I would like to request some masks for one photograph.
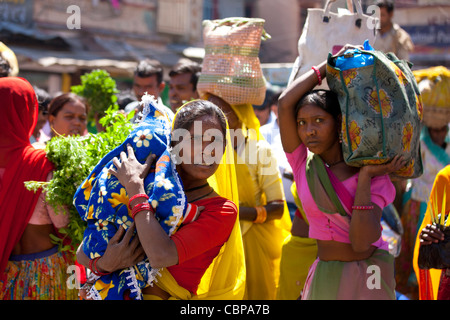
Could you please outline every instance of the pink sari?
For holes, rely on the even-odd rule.
[[[390,300],[395,299],[394,258],[387,250],[378,248],[369,259],[348,262],[336,261],[322,261],[318,258],[311,267],[302,294],[302,300]],[[326,167],[318,156],[308,157],[306,172],[311,193],[317,205],[329,219],[338,224],[344,223],[349,224],[351,215],[351,209],[354,199],[339,179]],[[382,245],[382,238],[373,245]]]

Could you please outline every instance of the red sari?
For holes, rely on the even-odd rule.
[[[37,123],[38,111],[38,105],[36,95],[30,83],[22,78],[12,77],[0,78],[0,112],[2,116],[2,121],[0,133],[0,167],[5,168],[5,172],[0,187],[0,277],[4,279],[4,271],[13,248],[19,241],[35,208],[40,192],[33,192],[26,189],[24,185],[25,181],[46,181],[47,176],[53,168],[52,164],[46,157],[45,151],[33,148],[30,143],[30,137]]]

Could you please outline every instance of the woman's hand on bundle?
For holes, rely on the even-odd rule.
[[[112,160],[115,167],[108,168],[108,172],[116,177],[119,181],[125,188],[128,194],[133,194],[142,193],[143,191],[144,180],[147,175],[154,160],[156,156],[152,154],[148,156],[144,164],[141,164],[136,158],[132,146],[128,144],[127,149],[128,154],[122,151],[120,155],[120,160],[116,157]]]
[[[385,164],[373,165],[369,165],[363,166],[360,170],[360,175],[362,174],[366,174],[371,178],[376,176],[380,176],[388,174],[390,174],[397,171],[403,167],[406,163],[403,157],[398,155],[396,155],[389,163]]]
[[[345,51],[349,50],[350,49],[358,49],[363,50],[364,47],[361,45],[357,45],[347,44],[341,48],[334,56],[335,57],[339,56],[345,53]]]
[[[145,259],[145,253],[139,241],[139,239],[135,231],[136,229],[134,221],[131,226],[125,231],[124,227],[120,226],[117,232],[110,240],[104,253],[97,263],[97,267],[103,272],[112,272],[133,266]]]
[[[437,243],[444,240],[444,234],[440,228],[436,225],[427,224],[422,230],[420,236],[420,245],[429,245],[433,243]]]

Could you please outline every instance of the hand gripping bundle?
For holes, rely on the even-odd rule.
[[[123,143],[104,157],[96,166],[76,192],[74,196],[74,204],[79,214],[87,223],[83,241],[83,251],[91,260],[103,255],[109,241],[121,225],[127,230],[133,221],[127,193],[116,177],[108,173],[108,169],[113,165],[112,159],[116,157],[120,158],[120,153],[127,150],[127,144],[132,145],[136,158],[142,164],[151,153],[156,155],[156,164],[155,169],[150,171],[144,182],[146,193],[149,197],[148,201],[155,210],[155,216],[164,230],[169,235],[173,234],[182,223],[186,224],[194,215],[196,210],[195,206],[188,205],[181,181],[176,170],[170,152],[171,122],[165,113],[151,96],[145,95],[142,100],[143,109],[140,121]],[[92,273],[88,281],[93,284],[88,293],[89,298],[102,300],[142,299],[141,289],[152,284],[158,271],[150,266],[147,258],[134,266],[108,274],[99,274]]]
[[[207,20],[203,21],[204,34],[205,55],[202,66],[202,72],[197,86],[200,96],[210,93],[221,98],[231,105],[248,104],[260,105],[264,102],[266,85],[258,55],[260,48],[261,40],[270,37],[265,32],[263,28],[265,20],[256,18],[228,18],[220,20]]]

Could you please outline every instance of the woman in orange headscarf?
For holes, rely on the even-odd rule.
[[[9,77],[0,79],[0,108],[3,119],[0,135],[0,299],[67,299],[76,298],[78,291],[67,288],[66,282],[68,265],[73,263],[70,256],[65,253],[58,252],[58,247],[50,241],[50,234],[55,233],[55,229],[67,225],[68,217],[64,214],[55,215],[53,209],[45,204],[44,195],[39,191],[35,193],[26,189],[23,182],[30,181],[49,181],[52,176],[53,165],[46,157],[45,151],[33,148],[30,143],[30,137],[37,122],[38,106],[36,95],[30,83],[21,78]]]

